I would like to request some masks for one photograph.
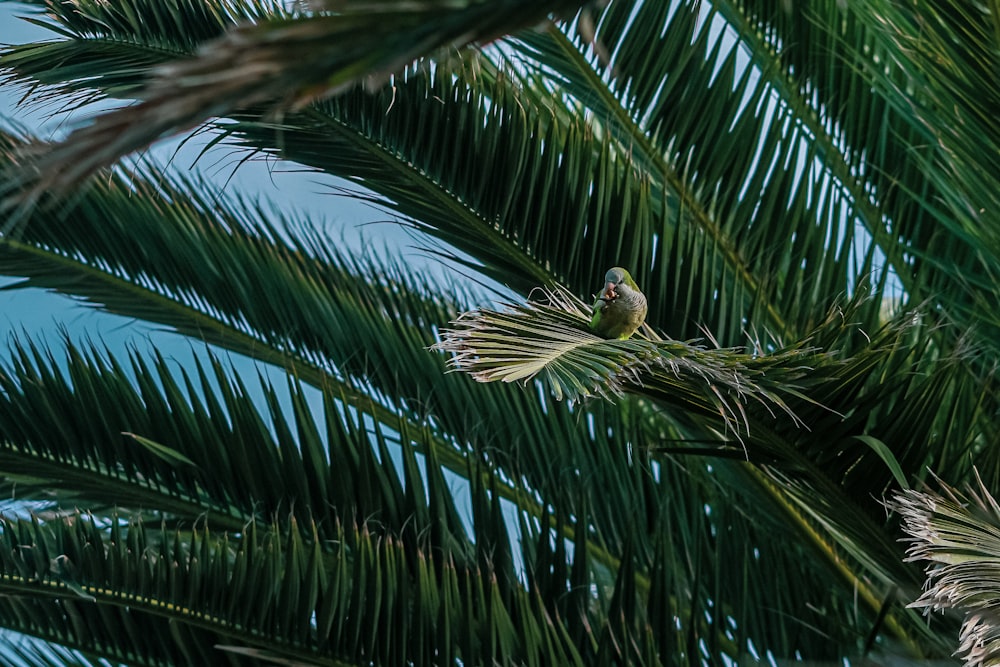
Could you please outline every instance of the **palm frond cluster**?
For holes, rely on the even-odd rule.
[[[604,3],[356,0],[288,5],[277,0],[40,0],[32,20],[52,30],[53,40],[0,48],[0,85],[57,117],[96,102],[127,101],[55,142],[8,130],[0,133],[0,275],[19,278],[8,289],[42,288],[210,346],[181,366],[159,351],[11,334],[0,376],[0,488],[17,503],[0,524],[0,625],[41,640],[9,651],[25,664],[110,660],[130,664],[738,664],[791,660],[944,659],[956,649],[962,618],[923,615],[915,606],[925,574],[903,553],[898,513],[910,525],[917,496],[904,495],[887,517],[882,499],[937,477],[956,487],[980,477],[984,489],[1000,489],[997,424],[998,239],[997,8],[974,2],[611,1]],[[165,135],[192,129],[249,159],[276,159],[343,180],[339,191],[391,214],[431,250],[424,258],[355,254],[323,225],[143,160],[118,160]],[[648,299],[647,328],[629,341],[605,341],[587,331],[588,302],[610,266],[627,266]],[[991,629],[965,624],[966,655],[972,662],[992,652],[971,644]]]

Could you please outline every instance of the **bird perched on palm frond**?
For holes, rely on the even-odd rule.
[[[644,321],[647,311],[647,300],[627,270],[620,267],[613,267],[605,274],[605,284],[601,293],[594,302],[592,319],[589,327],[600,336],[610,339],[629,339]]]

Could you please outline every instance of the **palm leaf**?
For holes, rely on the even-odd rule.
[[[912,585],[875,502],[897,479],[920,480],[929,461],[959,478],[969,475],[968,448],[993,461],[995,398],[988,360],[995,343],[987,331],[969,334],[938,315],[954,306],[960,323],[993,301],[989,224],[974,230],[982,215],[951,215],[980,196],[991,171],[954,137],[942,137],[943,153],[930,146],[928,129],[957,107],[971,126],[981,126],[961,86],[989,87],[988,70],[956,51],[962,26],[982,16],[969,9],[953,20],[932,7],[847,7],[833,1],[790,11],[771,3],[721,2],[701,14],[693,4],[611,2],[593,30],[604,59],[569,26],[520,36],[502,49],[414,66],[392,80],[396,90],[355,91],[277,119],[267,117],[270,100],[235,114],[227,135],[371,188],[358,196],[375,201],[470,254],[468,267],[506,282],[523,295],[538,285],[562,284],[583,298],[604,269],[626,257],[651,299],[651,325],[678,338],[691,338],[700,323],[726,345],[763,343],[752,355],[655,340],[586,344],[580,318],[545,315],[571,345],[554,361],[538,348],[525,353],[509,335],[492,353],[519,355],[520,374],[572,362],[571,373],[546,377],[569,396],[615,385],[629,394],[568,405],[517,387],[477,386],[459,372],[441,379],[442,359],[421,350],[435,341],[422,327],[439,327],[471,304],[464,297],[434,310],[440,287],[377,278],[378,266],[355,270],[304,245],[222,239],[199,233],[168,244],[180,259],[184,243],[207,243],[220,258],[268,256],[267,273],[284,276],[242,292],[254,308],[227,304],[217,281],[181,281],[181,273],[159,263],[151,318],[195,335],[202,326],[230,348],[253,351],[319,385],[337,381],[355,410],[369,394],[377,403],[364,412],[411,438],[471,481],[494,469],[492,496],[512,499],[523,511],[524,534],[539,532],[525,569],[553,598],[565,591],[609,591],[596,602],[582,594],[547,612],[558,619],[582,605],[600,606],[602,614],[565,623],[585,664],[617,645],[613,660],[640,660],[651,645],[683,659],[721,655],[742,662],[747,645],[782,654],[837,659],[844,646],[884,645],[893,637],[915,653],[941,651],[937,629],[898,609],[891,590]],[[48,239],[33,235],[8,264],[40,284],[126,309],[130,283],[128,243],[77,244],[65,228]],[[706,391],[711,374],[665,375],[657,397],[629,380],[662,366],[658,344],[673,346],[672,356],[718,371],[721,358],[739,362],[745,383],[720,392],[751,427],[747,450],[757,469],[737,460],[744,452],[721,439],[720,396]],[[140,34],[132,25],[108,24],[61,48],[18,51],[21,81],[58,85],[81,70],[45,67],[88,43],[83,37]],[[96,51],[91,82],[67,80],[64,89],[113,94],[138,90],[156,59],[137,39],[124,51],[138,65],[120,76]],[[951,66],[922,61],[900,36],[921,34],[931,24],[934,52],[963,70],[960,87],[926,85],[920,67],[938,77]],[[879,311],[898,278],[912,299],[934,299],[905,327],[884,324]],[[371,309],[325,284],[333,276],[386,287]],[[874,298],[827,319],[830,303],[855,292],[872,270]],[[141,37],[181,54],[194,46],[151,25]],[[105,280],[103,294],[85,279],[75,286],[59,274],[83,255],[82,275]],[[962,175],[946,167],[978,170],[958,194],[947,192],[948,181]],[[772,389],[810,431],[775,410],[765,397]],[[407,342],[350,341],[350,324],[366,332]],[[407,493],[419,497],[419,464],[409,459]],[[977,52],[988,48],[986,20],[971,32]],[[287,329],[301,308],[314,316],[307,327]],[[185,470],[148,449],[137,448],[157,464]],[[762,563],[782,573],[782,582],[758,576]],[[584,630],[612,613],[615,617],[599,635]],[[497,545],[504,521],[484,518]],[[554,636],[533,632],[525,641],[539,647]],[[522,325],[520,307],[516,305],[503,326]],[[149,439],[179,453],[174,443],[149,432]],[[575,541],[572,564],[559,537]],[[531,612],[539,603],[523,598],[515,608]],[[326,314],[326,300],[349,305]],[[167,199],[188,199],[179,187]]]
[[[57,644],[42,641],[26,636],[18,636],[7,631],[4,635],[4,658],[11,667],[94,667],[102,663],[97,659],[90,660],[79,652],[70,650]]]
[[[526,443],[542,432],[551,443],[595,436],[566,410],[537,411],[537,402],[516,391],[502,395],[469,392],[470,384],[458,375],[442,384],[443,361],[422,349],[435,341],[426,327],[446,323],[455,310],[426,296],[441,291],[426,284],[406,287],[403,272],[383,264],[364,266],[329,249],[319,236],[309,233],[295,251],[276,239],[288,235],[260,221],[259,211],[217,215],[219,208],[204,200],[192,199],[189,187],[174,189],[155,176],[123,183],[114,178],[89,192],[70,216],[50,213],[2,249],[4,270],[30,277],[18,287],[44,287],[86,298],[112,311],[159,323],[230,350],[291,369],[302,380],[376,418],[389,429],[408,433],[423,452],[432,447],[454,473],[465,474],[469,442],[492,448],[498,432],[507,431],[508,464],[543,472],[532,486],[547,493],[560,489],[563,481],[551,478],[534,461],[572,456],[562,448],[554,452],[538,451]],[[592,449],[586,458],[569,465],[597,469],[612,477],[625,475],[626,459],[617,456],[611,466],[605,453]],[[262,257],[269,256],[269,269],[225,282],[232,288],[219,293],[220,258],[244,267],[258,266]],[[128,240],[139,233],[164,252],[140,255]],[[183,209],[161,207],[162,196],[195,204]],[[608,428],[624,428],[611,412],[595,417]],[[520,497],[509,483],[501,487],[505,498],[537,505]],[[421,425],[428,410],[435,416],[436,429]],[[294,317],[296,302],[303,313],[312,313],[312,322]],[[125,422],[111,435],[134,430]],[[510,424],[509,415],[522,414],[522,420]],[[145,212],[136,218],[135,203]],[[368,285],[362,294],[353,286]],[[259,470],[274,469],[268,461]],[[245,298],[233,292],[247,290]]]
[[[0,564],[4,577],[0,587],[9,593],[0,609],[7,624],[38,632],[27,619],[47,615],[44,635],[85,652],[103,650],[116,657],[154,665],[156,661],[211,660],[220,649],[240,665],[242,656],[308,664],[397,664],[401,661],[522,662],[526,664],[585,664],[554,609],[555,599],[543,600],[536,585],[523,590],[512,573],[463,567],[438,550],[375,536],[363,526],[338,526],[331,550],[324,554],[314,523],[307,540],[285,526],[248,524],[239,539],[217,534],[200,525],[189,532],[150,529],[114,515],[108,529],[89,516],[77,515],[63,521],[3,521],[0,540],[6,548]],[[597,660],[620,660],[622,648],[614,645],[597,646],[596,637],[584,637],[583,648]],[[586,607],[573,609],[576,628],[587,628],[587,635],[600,631],[599,611]],[[630,584],[624,579],[608,594],[612,601]],[[372,626],[385,629],[383,633],[370,633]],[[33,589],[35,596],[18,595]]]
[[[566,291],[545,291],[546,303],[532,302],[502,312],[481,310],[456,320],[455,329],[446,331],[439,348],[453,353],[452,367],[472,374],[479,382],[527,382],[538,375],[558,398],[580,399],[593,395],[609,398],[622,395],[627,388],[654,399],[677,403],[687,413],[723,417],[724,426],[738,433],[747,431],[745,404],[753,400],[795,418],[778,392],[781,386],[792,393],[795,383],[807,369],[807,362],[817,362],[796,351],[782,359],[766,358],[761,365],[755,356],[730,350],[709,350],[686,343],[653,339],[606,341],[588,330],[589,308]],[[782,372],[781,378],[764,377],[763,368]]]
[[[67,341],[67,358],[62,373],[51,353],[32,345],[14,345],[14,366],[0,375],[3,409],[0,418],[0,470],[19,481],[13,488],[19,498],[94,507],[131,506],[177,519],[209,518],[215,525],[236,531],[253,518],[287,509],[301,521],[318,520],[322,531],[333,528],[335,521],[367,517],[392,530],[422,532],[441,518],[445,523],[436,529],[442,542],[461,551],[464,531],[450,497],[412,491],[425,488],[405,425],[397,423],[393,434],[351,412],[338,395],[326,391],[321,397],[325,426],[315,420],[302,387],[293,383],[288,391],[291,418],[286,418],[276,389],[264,383],[264,413],[241,380],[230,377],[219,361],[209,355],[210,371],[196,360],[194,378],[183,371],[179,382],[159,354],[152,369],[137,353],[131,356],[129,373],[112,354],[92,348],[83,352]],[[392,463],[394,457],[402,462],[399,470]],[[218,447],[205,446],[210,442],[226,443]]]
[[[801,305],[817,297],[806,286],[828,295],[847,292],[850,284],[869,271],[863,254],[854,258],[838,250],[854,244],[855,227],[843,223],[855,215],[855,205],[830,183],[829,175],[816,168],[821,153],[798,123],[788,121],[799,110],[774,102],[774,84],[755,64],[739,65],[745,51],[726,29],[716,7],[702,14],[699,3],[643,3],[612,3],[598,19],[596,38],[613,55],[611,63],[592,56],[588,44],[567,29],[519,35],[513,46],[540,64],[539,74],[546,86],[587,110],[602,136],[612,137],[622,153],[652,182],[652,190],[660,200],[657,256],[639,261],[639,266],[673,267],[636,278],[656,299],[665,299],[672,335],[691,336],[699,322],[708,322],[718,339],[733,344],[743,338],[746,317],[790,341],[816,325],[816,308]],[[688,113],[694,107],[705,113]]]
[[[437,50],[495,38],[519,27],[534,25],[552,13],[574,8],[580,3],[564,0],[539,3],[512,0],[499,7],[483,2],[454,3],[432,2],[413,7],[407,3],[362,2],[336,3],[336,11],[278,16],[273,14],[265,21],[231,27],[223,36],[201,46],[198,57],[162,65],[140,95],[142,103],[105,114],[89,126],[77,130],[58,148],[50,148],[33,160],[37,181],[23,203],[29,205],[51,188],[66,189],[77,184],[94,172],[170,133],[193,127],[210,118],[265,102],[274,105],[274,112],[297,107],[315,98],[334,95],[354,87],[368,78],[384,79],[418,57]]]
[[[478,391],[458,374],[442,380],[443,363],[421,349],[434,341],[422,325],[446,322],[456,312],[416,294],[440,291],[426,286],[411,289],[391,279],[375,290],[374,284],[399,273],[387,266],[362,268],[337,256],[310,235],[295,253],[272,241],[280,232],[253,220],[258,212],[218,215],[207,200],[183,210],[161,208],[161,191],[172,200],[192,200],[186,188],[171,189],[157,177],[132,180],[128,189],[113,179],[90,191],[70,217],[49,213],[44,225],[32,225],[6,247],[6,270],[31,276],[22,286],[42,286],[85,297],[118,312],[158,322],[232,350],[281,365],[291,364],[297,376],[324,390],[344,372],[355,374],[378,393],[370,399],[354,381],[339,385],[331,395],[376,418],[388,429],[403,432],[397,409],[410,414],[404,429],[423,452],[433,448],[451,471],[464,476],[469,449],[488,450],[498,466],[508,470],[505,480],[524,479],[535,493],[524,496],[510,480],[500,484],[499,493],[539,516],[542,500],[566,497],[566,480],[559,470],[579,470],[580,478],[600,483],[590,489],[616,487],[622,495],[617,503],[597,503],[593,517],[614,552],[621,535],[617,518],[648,492],[635,476],[626,451],[589,447],[577,451],[561,444],[570,441],[593,441],[610,430],[627,439],[647,438],[638,430],[663,431],[634,416],[624,419],[613,410],[590,410],[586,421],[561,406],[515,392]],[[218,293],[217,258],[228,257],[237,265],[251,267],[269,255],[269,271],[249,274],[228,284],[249,294],[236,300],[230,292]],[[138,257],[128,239],[135,233],[153,239],[166,252]],[[300,308],[317,319],[291,331],[289,305],[306,299],[316,299]],[[610,554],[597,546],[593,557],[607,563]],[[422,427],[420,421],[429,412],[436,427]],[[395,397],[392,411],[380,404],[387,397]],[[351,285],[364,283],[370,287],[361,295]],[[227,463],[204,465],[202,475]],[[111,434],[135,430],[126,423]],[[259,470],[275,469],[266,459]],[[136,203],[145,213],[133,218]],[[290,479],[301,480],[303,476],[290,472]],[[430,396],[423,387],[436,387]],[[191,266],[205,269],[192,274]]]
[[[888,505],[901,516],[909,545],[907,550],[908,560],[925,562],[927,578],[923,593],[909,606],[930,611],[956,611],[964,616],[957,653],[964,659],[966,665],[994,664],[1000,655],[1000,640],[997,627],[1000,622],[994,602],[1000,589],[1000,572],[997,567],[997,556],[1000,551],[1000,507],[981,481],[963,493],[945,484],[941,493],[911,490],[897,493]]]

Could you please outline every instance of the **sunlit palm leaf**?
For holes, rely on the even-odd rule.
[[[578,399],[597,394],[606,398],[623,394],[627,389],[681,405],[687,411],[724,417],[720,426],[738,432],[747,430],[744,404],[752,400],[783,412],[795,419],[780,395],[781,386],[791,389],[809,361],[800,351],[779,360],[768,358],[761,365],[756,356],[731,350],[712,350],[680,342],[638,338],[622,341],[607,341],[588,330],[589,309],[565,291],[548,291],[544,295],[548,304],[532,301],[503,311],[479,310],[454,322],[455,328],[446,332],[439,348],[455,353],[451,363],[456,369],[468,372],[481,382],[501,381],[527,381],[537,376],[560,398]],[[763,374],[764,367],[776,372],[770,376]],[[781,369],[780,381],[775,375]]]

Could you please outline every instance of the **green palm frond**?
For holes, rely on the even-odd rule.
[[[617,518],[650,492],[633,473],[627,452],[590,446],[578,450],[564,446],[566,442],[599,442],[602,433],[613,432],[624,440],[639,441],[662,435],[664,427],[610,410],[591,409],[585,422],[578,414],[546,399],[539,410],[538,400],[519,391],[480,391],[460,375],[443,376],[444,362],[423,350],[434,341],[426,326],[444,326],[456,311],[419,296],[441,291],[428,285],[406,288],[397,270],[384,266],[362,267],[335,254],[314,235],[293,251],[276,240],[280,232],[259,223],[256,213],[218,216],[219,204],[201,200],[186,186],[173,189],[158,176],[145,179],[135,175],[126,187],[114,178],[94,186],[69,215],[49,214],[43,224],[31,225],[4,249],[6,271],[31,277],[23,286],[46,287],[89,299],[113,311],[163,324],[228,349],[291,369],[304,381],[325,390],[346,372],[379,392],[372,401],[354,381],[338,385],[333,394],[398,433],[403,427],[396,410],[403,410],[406,430],[422,452],[431,448],[452,472],[465,476],[469,449],[486,449],[510,479],[525,479],[539,497],[553,500],[567,496],[565,469],[595,483],[587,493],[600,494],[600,488],[617,487],[620,495],[612,502],[594,503],[594,520],[612,546],[620,539]],[[269,269],[225,282],[235,291],[245,291],[246,297],[217,291],[220,261],[243,267],[258,266],[266,255]],[[541,503],[507,480],[498,492],[538,516]],[[137,255],[132,234],[143,235],[162,252]],[[190,208],[163,208],[161,197],[193,204]],[[289,303],[312,315],[312,323],[294,316]],[[433,428],[421,426],[421,418],[433,414]],[[391,397],[392,411],[381,402]],[[593,557],[608,562],[607,552]]]
[[[152,529],[112,514],[109,524],[78,513],[63,520],[1,522],[0,588],[9,593],[0,604],[0,613],[12,626],[30,630],[77,649],[144,664],[212,661],[220,650],[243,665],[242,657],[298,661],[303,664],[391,664],[444,661],[579,665],[628,659],[651,662],[660,628],[672,627],[675,617],[644,610],[628,593],[632,572],[629,567],[591,602],[582,605],[576,595],[542,595],[557,590],[589,591],[587,568],[552,570],[554,563],[567,564],[564,550],[550,550],[548,537],[524,539],[534,575],[525,590],[518,583],[498,549],[503,544],[482,540],[480,567],[460,565],[438,550],[374,535],[365,526],[337,525],[333,540],[321,541],[313,523],[302,537],[294,525],[248,523],[238,538],[213,532],[201,522],[188,530]],[[474,501],[480,514],[498,512],[498,504],[482,495]],[[605,625],[599,620],[610,611],[621,625]],[[47,617],[43,629],[32,625],[30,618]],[[636,642],[621,642],[630,633]]]
[[[829,152],[842,166],[831,161],[831,171],[850,193],[859,210],[878,214],[892,238],[881,238],[876,228],[871,234],[894,267],[894,279],[901,282],[909,299],[938,301],[946,293],[947,310],[963,335],[973,325],[983,344],[992,346],[996,340],[993,312],[997,297],[994,279],[1000,247],[990,231],[996,188],[984,182],[983,160],[990,161],[1000,146],[988,108],[998,91],[992,63],[999,41],[989,9],[960,2],[930,3],[907,9],[890,3],[798,5],[780,9],[770,2],[741,2],[726,12],[745,16],[749,37],[767,28],[782,45],[778,70],[802,100],[814,99],[822,105],[811,124],[829,137],[826,144],[846,148]],[[963,145],[953,143],[961,133]]]
[[[887,448],[879,436],[894,444],[907,441],[891,431],[900,429],[935,437],[937,428],[946,428],[953,438],[967,438],[980,418],[974,411],[963,417],[953,410],[954,423],[935,427],[935,406],[963,384],[964,367],[940,363],[930,376],[918,370],[927,333],[898,322],[868,337],[850,324],[854,308],[838,311],[800,347],[752,354],[733,350],[708,350],[655,337],[608,342],[589,333],[586,306],[563,293],[550,294],[550,303],[528,303],[503,312],[477,311],[457,321],[440,346],[456,354],[452,364],[484,381],[524,381],[536,376],[555,392],[570,398],[634,394],[695,421],[705,432],[722,434],[728,416],[743,444],[743,456],[762,466],[762,471],[732,471],[741,484],[758,487],[780,513],[797,523],[838,568],[848,559],[858,568],[838,573],[862,591],[874,613],[885,604],[886,587],[914,585],[913,575],[898,563],[895,547],[883,532],[877,506],[867,509],[856,499],[881,497],[900,480],[920,476],[931,441]],[[904,611],[891,613],[888,622],[902,636],[921,633],[919,621]],[[864,347],[842,357],[831,350],[845,351],[844,340],[864,340]],[[902,421],[872,419],[877,414],[898,415]],[[686,447],[680,441],[666,451],[683,453]],[[868,412],[858,413],[851,406],[865,404]]]
[[[150,663],[152,655],[167,663],[211,661],[220,657],[213,644],[231,645],[256,636],[247,646],[310,664],[349,664],[362,656],[382,664],[394,664],[435,651],[432,639],[438,632],[454,632],[464,647],[470,647],[484,627],[477,620],[502,611],[493,606],[501,584],[449,561],[448,557],[430,550],[417,560],[407,559],[402,541],[377,539],[363,527],[349,525],[332,528],[336,539],[325,544],[313,530],[307,542],[296,529],[248,523],[240,540],[214,533],[201,524],[187,531],[153,530],[113,515],[110,528],[83,514],[62,521],[4,522],[0,539],[6,547],[2,566],[5,591],[16,594],[36,589],[46,595],[7,598],[5,605],[25,619],[43,612],[62,622],[60,641],[88,651],[120,646],[119,660],[134,652]],[[393,618],[393,631],[406,641],[374,642],[365,627]],[[387,582],[407,583],[420,604],[378,593]],[[447,600],[464,588],[469,596]],[[116,641],[112,632],[126,635]],[[322,544],[333,546],[327,554]]]
[[[411,67],[388,88],[370,92],[355,90],[277,121],[262,118],[260,109],[241,114],[217,127],[228,138],[349,179],[376,193],[375,203],[391,208],[414,225],[478,259],[475,268],[521,292],[559,280],[582,295],[593,288],[594,276],[613,264],[646,265],[655,243],[649,213],[657,208],[647,185],[631,182],[627,162],[611,153],[608,142],[595,143],[593,132],[585,123],[553,128],[550,109],[522,109],[523,94],[509,74],[478,52]],[[617,221],[634,213],[643,232],[627,234]],[[42,56],[32,68],[49,71],[59,63]],[[566,155],[580,156],[569,171],[562,166]],[[100,70],[93,71],[87,85],[100,84]],[[553,199],[563,203],[557,208],[548,207]],[[510,146],[520,146],[518,154],[510,153]],[[25,65],[12,63],[20,72]]]
[[[597,21],[597,39],[614,55],[608,64],[593,56],[586,43],[566,29],[518,35],[513,47],[542,64],[538,74],[547,87],[588,111],[602,136],[609,136],[637,170],[652,181],[650,188],[658,200],[657,255],[641,261],[637,281],[675,317],[668,321],[673,335],[690,338],[699,323],[709,323],[718,339],[734,345],[743,339],[746,317],[789,341],[809,331],[816,323],[815,297],[841,294],[871,270],[863,253],[855,258],[837,250],[854,245],[856,208],[820,166],[821,150],[798,119],[800,110],[775,101],[775,85],[768,77],[768,54],[757,52],[747,65],[744,45],[723,22],[718,5],[704,11],[699,3],[641,3],[611,3]],[[647,273],[645,267],[658,265],[674,269]]]
[[[367,518],[397,532],[429,530],[437,516],[445,522],[438,530],[443,542],[461,549],[464,531],[450,496],[424,492],[428,485],[442,484],[436,471],[421,475],[413,444],[424,442],[425,464],[436,460],[422,437],[400,421],[388,426],[371,422],[349,409],[342,396],[329,391],[322,394],[322,421],[318,421],[302,387],[291,382],[288,391],[291,408],[287,418],[278,391],[262,381],[264,406],[258,408],[248,387],[209,355],[209,369],[196,359],[193,376],[182,370],[176,379],[166,359],[155,353],[152,367],[135,353],[126,365],[105,350],[81,350],[66,341],[67,360],[60,365],[49,352],[34,345],[14,344],[12,368],[0,372],[2,392],[0,423],[0,463],[17,497],[66,507],[82,503],[92,508],[117,506],[149,510],[178,519],[208,518],[214,525],[236,531],[253,518],[285,511],[302,521],[317,520],[321,536],[339,521]]]
[[[995,663],[1000,657],[1000,639],[997,634],[1000,622],[995,603],[1000,587],[1000,572],[997,567],[997,559],[1000,552],[1000,506],[980,480],[975,488],[971,487],[964,493],[942,483],[942,493],[912,490],[896,494],[888,505],[901,516],[909,545],[907,549],[908,559],[925,563],[927,579],[923,593],[909,606],[930,611],[956,611],[964,617],[958,652],[968,666]]]
[[[511,0],[500,5],[484,2],[435,2],[414,4],[361,1],[336,3],[336,11],[282,15],[277,11],[260,22],[234,25],[218,38],[200,45],[197,57],[160,65],[139,95],[142,103],[104,114],[88,126],[76,130],[59,145],[45,149],[32,159],[35,182],[22,204],[33,205],[42,194],[53,189],[64,191],[106,166],[168,134],[194,127],[208,119],[266,102],[275,113],[300,107],[314,99],[337,94],[367,81],[383,81],[420,56],[446,48],[491,40],[520,27],[536,25],[552,14],[577,8],[580,0],[551,0],[543,3]],[[171,19],[167,27],[176,27],[176,16],[166,11]],[[144,20],[135,15],[129,24]]]
[[[180,183],[175,188],[154,175],[147,179],[137,175],[126,183],[114,177],[93,187],[69,213],[49,212],[0,249],[4,271],[29,278],[16,286],[53,289],[89,300],[113,312],[167,325],[171,329],[288,370],[301,380],[371,416],[389,430],[408,433],[421,451],[432,449],[453,473],[466,475],[468,452],[475,449],[500,450],[511,479],[528,474],[532,488],[546,495],[561,495],[564,481],[541,461],[563,461],[562,466],[622,488],[624,508],[636,493],[626,456],[592,447],[576,453],[560,445],[568,441],[593,441],[598,437],[571,412],[558,405],[538,405],[537,400],[518,391],[481,392],[465,376],[445,376],[444,358],[425,352],[434,341],[433,328],[445,325],[458,311],[432,294],[441,294],[441,288],[406,276],[399,267],[345,258],[314,233],[300,237],[262,222],[259,211],[232,213]],[[612,411],[599,411],[590,418],[603,429],[628,434],[639,428]],[[509,481],[499,491],[524,507],[537,507],[537,501],[522,496]],[[130,241],[136,233],[146,238],[154,252],[142,251]],[[245,267],[247,274],[222,279],[226,265]],[[602,522],[613,526],[616,508],[607,505]],[[163,197],[188,205],[163,207]],[[530,444],[537,438],[553,445],[541,448]],[[291,248],[278,238],[299,238]],[[136,432],[125,424],[118,431]],[[265,260],[269,268],[254,271]],[[305,320],[296,313],[311,313]]]
[[[80,653],[51,642],[44,642],[23,635],[19,636],[10,632],[3,632],[3,655],[6,662],[12,667],[96,667],[102,663],[97,659],[89,659]]]
[[[266,0],[225,0],[215,3],[186,0],[175,2],[137,1],[128,6],[85,0],[66,2],[36,0],[41,17],[30,16],[26,19],[54,32],[64,39],[39,43],[7,46],[1,59],[0,83],[22,85],[31,91],[30,99],[35,103],[54,102],[61,111],[77,108],[106,97],[133,98],[147,83],[155,67],[192,52],[203,42],[220,37],[225,31],[243,23],[249,24],[287,15],[283,3]]]

